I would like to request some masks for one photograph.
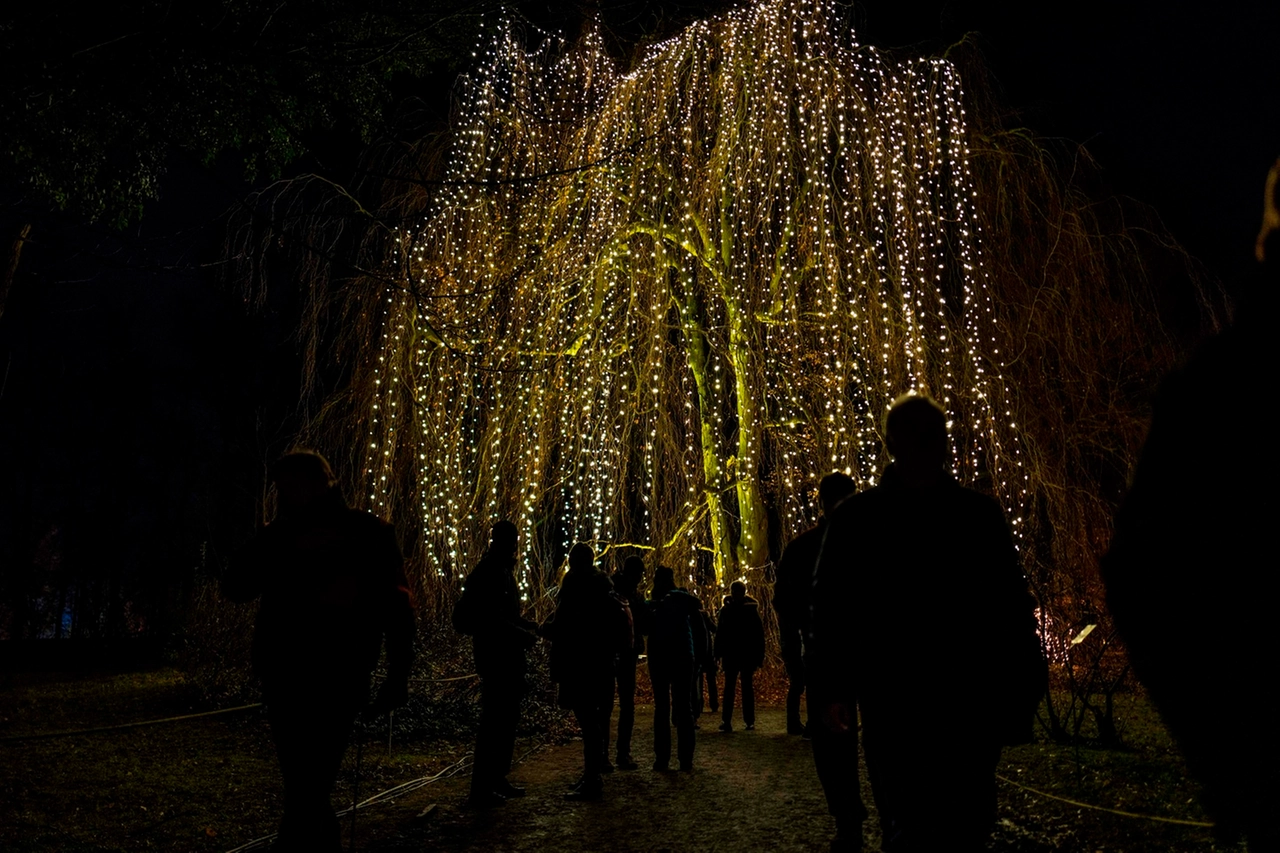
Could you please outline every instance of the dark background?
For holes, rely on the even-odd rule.
[[[224,275],[226,214],[272,178],[312,172],[349,183],[368,141],[414,138],[447,125],[450,84],[471,49],[454,35],[456,44],[397,74],[385,93],[386,109],[363,139],[341,120],[308,128],[298,149],[278,158],[277,167],[246,171],[244,158],[200,149],[184,137],[163,148],[163,175],[156,194],[124,227],[71,206],[60,212],[37,200],[11,174],[0,192],[0,236],[7,243],[22,221],[35,222],[0,320],[0,639],[58,635],[100,639],[138,632],[167,638],[193,582],[212,577],[256,523],[265,462],[289,446],[296,424],[298,357],[292,330],[298,299],[278,287],[255,309]],[[1231,290],[1251,275],[1263,177],[1280,151],[1276,47],[1280,3],[1080,5],[868,2],[840,7],[865,43],[934,53],[972,32],[1015,118],[1037,134],[1082,143],[1097,161],[1108,189],[1153,204],[1178,240]],[[586,5],[520,3],[520,13],[535,26],[574,35],[585,16],[599,15],[619,55],[726,4],[609,2]],[[47,23],[29,38],[50,53],[99,34],[48,33]],[[33,24],[30,17],[3,21],[10,36]],[[10,63],[43,61],[35,48]],[[90,22],[109,38],[113,22]],[[61,61],[74,65],[77,53],[68,47]],[[0,122],[28,120],[15,112]]]

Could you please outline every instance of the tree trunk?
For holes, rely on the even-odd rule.
[[[707,506],[715,555],[716,585],[721,586],[734,567],[735,553],[721,498],[724,476],[721,461],[723,457],[720,437],[715,424],[716,409],[707,369],[707,346],[704,332],[700,324],[700,313],[696,298],[690,294],[683,307],[683,329],[688,365],[693,374],[697,390],[700,427],[700,439],[704,481],[704,496]]]
[[[749,326],[751,318],[736,300],[726,299],[726,313],[729,325],[729,353],[734,372],[738,433],[735,479],[740,520],[740,530],[737,548],[738,571],[763,569],[768,560],[768,522],[759,482],[761,439],[760,397],[753,386],[757,357]]]

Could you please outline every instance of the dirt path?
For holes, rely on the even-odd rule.
[[[509,777],[527,788],[528,795],[496,808],[478,811],[463,805],[469,780],[465,773],[417,792],[393,806],[401,818],[379,820],[359,848],[364,851],[451,850],[532,851],[734,851],[758,849],[781,851],[825,850],[835,829],[813,769],[809,742],[785,734],[785,716],[780,709],[761,709],[756,731],[717,732],[718,719],[704,715],[698,735],[694,773],[652,772],[652,708],[638,708],[634,754],[642,769],[607,775],[604,801],[597,803],[568,803],[561,798],[582,773],[581,741],[545,749],[526,758]],[[415,817],[434,802],[436,810],[425,818]]]
[[[356,848],[363,853],[407,853],[411,851],[646,851],[680,853],[715,851],[826,851],[835,829],[813,768],[810,742],[785,734],[785,716],[780,708],[761,708],[755,731],[717,732],[718,717],[703,716],[692,774],[652,771],[652,709],[638,707],[634,754],[642,769],[607,775],[604,800],[597,803],[568,803],[561,797],[579,777],[582,766],[581,741],[532,751],[512,772],[510,779],[527,788],[528,796],[491,809],[473,810],[465,805],[470,776],[465,772],[433,784],[388,805],[361,814]],[[989,849],[995,853],[1211,851],[1207,830],[1150,823],[1068,806],[1001,784],[998,820]],[[1044,748],[1031,745],[1006,751],[1000,772],[1030,781]],[[879,828],[873,811],[865,827],[864,851],[879,850]],[[863,777],[863,799],[871,809],[871,792]]]

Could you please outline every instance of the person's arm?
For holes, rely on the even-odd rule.
[[[849,610],[851,573],[847,564],[850,547],[847,521],[836,515],[827,526],[815,566],[805,651],[806,683],[823,724],[831,731],[848,731],[853,725],[855,701],[854,689],[850,672],[852,662],[846,659],[850,639]]]
[[[700,604],[691,596],[692,601],[688,615],[696,662],[699,655],[699,650],[705,649],[708,643],[708,639],[703,619]]]
[[[752,654],[752,658],[753,668],[758,669],[763,666],[766,648],[764,628],[762,621],[757,611],[753,619],[751,627],[753,634],[752,641],[753,645]]]

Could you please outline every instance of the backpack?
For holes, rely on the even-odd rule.
[[[629,654],[633,652],[635,640],[635,627],[634,616],[627,600],[616,593],[610,593],[610,597],[616,606],[616,613],[613,618],[614,627],[612,633],[616,640],[618,655]]]

